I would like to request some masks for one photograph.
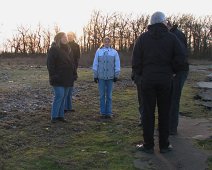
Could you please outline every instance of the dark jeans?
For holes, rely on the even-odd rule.
[[[170,132],[177,132],[177,128],[179,120],[179,110],[181,94],[185,81],[186,80],[188,75],[188,71],[180,71],[182,72],[177,73],[175,77],[173,78],[172,89],[171,107],[170,112]]]
[[[141,83],[138,83],[136,84],[137,88],[137,93],[139,105],[140,120],[140,123],[143,124],[143,106],[142,91],[142,87]]]
[[[155,116],[155,110],[156,104],[157,102],[158,112],[158,117],[159,137],[159,145],[160,149],[163,148],[167,148],[169,144],[169,139],[168,141],[169,133],[169,116],[170,108],[171,88],[171,79],[168,79],[164,81],[143,81],[142,85],[143,99],[144,108],[143,119],[143,130],[144,146],[147,148],[152,148],[154,145],[154,136]]]

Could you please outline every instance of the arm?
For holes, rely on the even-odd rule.
[[[76,70],[78,67],[80,56],[80,48],[78,44],[76,46],[76,56],[75,60]]]
[[[117,51],[115,51],[115,77],[118,78],[120,73],[121,68],[120,67],[120,60],[119,55]]]
[[[98,67],[98,51],[100,50],[97,50],[94,58],[92,69],[94,74],[94,78],[98,78],[98,73],[97,75]]]
[[[55,54],[55,50],[51,48],[48,53],[47,60],[47,67],[49,74],[50,78],[53,79],[56,77],[56,64],[55,66],[56,60],[55,62],[56,59]]]
[[[179,40],[175,37],[174,46],[174,55],[172,63],[174,72],[176,73],[180,71],[183,71],[186,61],[186,57],[187,53],[186,48],[185,48],[181,45]]]
[[[140,39],[138,38],[136,41],[135,45],[134,46],[132,57],[132,74],[135,75],[135,74],[137,75],[141,75],[142,73],[142,57],[143,53],[142,51]]]

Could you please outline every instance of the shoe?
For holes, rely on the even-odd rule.
[[[51,123],[56,123],[57,122],[57,118],[52,118],[51,121]]]
[[[62,122],[67,123],[68,121],[62,117],[59,117],[56,119]]]
[[[162,148],[160,149],[160,153],[165,153],[169,152],[173,150],[173,148],[171,144],[168,144],[170,145],[166,148]]]
[[[143,144],[140,144],[136,145],[137,150],[147,153],[152,154],[154,153],[154,149],[152,148],[146,148]]]
[[[106,114],[104,114],[100,113],[100,118],[105,118]]]
[[[75,112],[75,109],[70,109],[72,110],[64,110],[64,113],[71,112]]]
[[[112,117],[112,115],[111,114],[107,114],[106,116],[105,114],[105,118],[107,118],[111,119]]]

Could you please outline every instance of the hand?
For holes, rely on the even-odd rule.
[[[78,75],[74,75],[74,80],[75,82],[78,78]]]
[[[135,74],[132,73],[131,76],[131,80],[134,81],[135,81]]]
[[[98,83],[99,79],[98,78],[94,78],[94,82],[97,83]]]
[[[113,82],[117,82],[118,78],[116,77],[114,77]]]

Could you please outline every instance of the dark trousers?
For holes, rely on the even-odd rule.
[[[140,119],[140,123],[143,124],[143,104],[142,91],[142,87],[141,83],[138,83],[136,84],[137,88],[137,92],[139,107]]]
[[[170,114],[170,132],[177,132],[177,128],[179,120],[179,110],[181,94],[185,81],[186,80],[188,75],[188,71],[180,71],[182,72],[177,73],[175,77],[173,78],[172,91],[171,103]]]
[[[169,143],[168,136],[169,138],[169,115],[170,109],[171,89],[171,79],[168,79],[164,81],[143,81],[142,85],[143,99],[144,108],[143,119],[143,130],[144,146],[147,148],[152,148],[154,145],[154,136],[155,116],[155,110],[156,104],[157,102],[158,112],[158,117],[159,137],[159,145],[160,149],[168,147]]]

